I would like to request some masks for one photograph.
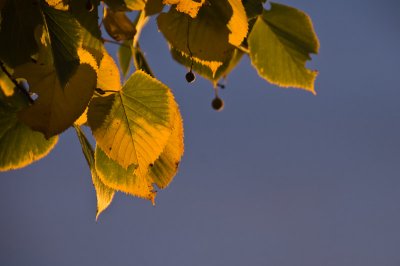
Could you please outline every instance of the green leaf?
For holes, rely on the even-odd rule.
[[[34,104],[20,111],[19,115],[19,119],[35,130],[43,132],[47,138],[53,136],[62,132],[73,124],[73,123],[84,111],[93,94],[96,84],[96,70],[97,66],[94,58],[87,52],[83,50],[79,50],[81,63],[65,87],[62,87],[55,69],[52,65],[47,64],[43,65],[32,63],[27,63],[16,68],[13,76],[16,78],[23,78],[28,81],[30,92],[37,93],[38,97]]]
[[[43,4],[42,9],[44,15],[47,32],[50,43],[55,69],[62,86],[65,86],[70,78],[77,68],[79,64],[79,59],[77,50],[81,43],[80,26],[72,14],[68,11],[58,10]]]
[[[95,97],[91,102],[89,106],[88,117],[88,122],[99,147],[113,160],[126,169],[131,165],[138,165],[136,175],[146,176],[150,164],[154,163],[165,147],[172,130],[173,125],[173,105],[176,104],[169,88],[147,74],[139,70],[134,73],[126,82],[120,91],[104,97]]]
[[[16,92],[12,97],[0,97],[6,99],[0,101],[0,171],[6,171],[24,167],[46,156],[53,148],[57,142],[58,138],[57,136],[46,140],[43,135],[39,132],[34,131],[17,119],[17,113],[20,108],[23,96]],[[0,94],[3,95],[1,90]]]
[[[139,46],[133,48],[134,52],[134,56],[133,57],[136,70],[141,70],[153,77],[154,77],[154,75],[144,55]]]
[[[103,24],[107,32],[111,37],[117,41],[128,40],[132,40],[136,32],[135,27],[128,17],[126,16],[125,12],[119,11],[113,11],[112,9],[106,8],[104,12]]]
[[[96,170],[95,163],[94,152],[92,146],[79,126],[74,126],[79,140],[81,145],[82,151],[88,164],[89,165],[92,177],[92,181],[96,192],[97,204],[96,221],[99,216],[111,203],[115,194],[115,190],[105,185],[100,179]]]
[[[235,49],[234,45],[240,45],[247,33],[247,19],[243,6],[239,0],[210,0],[210,5],[204,5],[194,19],[183,13],[179,12],[174,8],[171,8],[168,13],[162,13],[158,16],[157,21],[159,29],[170,44],[176,49],[187,54],[191,54],[200,60],[224,62],[228,58],[229,58]]]
[[[117,50],[117,55],[122,74],[125,79],[126,76],[129,72],[132,59],[132,49],[131,51],[132,41],[130,40],[126,40],[120,45],[118,51]]]
[[[31,56],[38,52],[38,46],[35,40],[34,33],[35,29],[42,23],[41,13],[38,4],[34,5],[32,1],[20,0],[8,0],[1,11],[2,21],[1,20],[0,43],[0,59],[9,66],[12,67],[31,61]]]
[[[86,50],[92,54],[96,60],[97,64],[100,64],[103,54],[104,47],[100,29],[98,23],[98,10],[99,0],[89,0],[93,6],[93,10],[88,10],[86,5],[88,1],[78,0],[70,0],[69,3],[70,7],[69,10],[73,15],[80,25],[80,34],[82,37],[82,48]]]
[[[311,59],[310,53],[318,54],[319,43],[310,19],[306,14],[294,8],[274,3],[271,3],[271,10],[262,12],[264,13],[258,18],[249,36],[248,41],[250,53],[250,57],[253,65],[257,70],[259,75],[272,83],[282,87],[292,87],[305,89],[315,94],[314,85],[314,81],[318,72],[310,70],[305,67],[306,61]]]

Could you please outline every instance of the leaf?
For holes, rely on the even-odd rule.
[[[70,0],[69,3],[70,7],[70,11],[80,25],[80,34],[82,38],[82,48],[86,50],[92,54],[96,60],[97,64],[100,64],[103,54],[104,47],[100,29],[98,23],[98,10],[99,0],[88,0],[94,8],[89,12],[86,5],[88,1],[76,0]]]
[[[248,40],[251,60],[253,65],[257,70],[259,75],[268,81],[279,86],[301,88],[311,92],[315,95],[314,85],[314,81],[317,75],[316,71],[309,70],[305,66],[307,60],[311,60],[310,53],[318,54],[319,43],[313,28],[310,18],[304,13],[294,8],[274,3],[271,3],[271,10],[262,12],[264,13],[258,18],[249,36]]]
[[[261,15],[263,11],[263,3],[267,2],[265,1],[267,0],[244,0],[242,1],[246,12],[246,14],[249,20],[258,16],[259,15]]]
[[[14,89],[15,85],[14,84],[6,74],[6,72],[5,74],[1,68],[0,69],[0,91],[6,96],[10,96],[14,94]],[[1,61],[0,63],[1,65]],[[1,92],[0,94],[1,96]]]
[[[150,181],[147,176],[137,175],[136,173],[137,165],[132,164],[127,168],[122,167],[120,164],[108,157],[106,153],[97,145],[95,151],[95,159],[96,169],[99,176],[102,182],[108,186],[116,190],[120,191],[142,198],[150,200],[154,203],[156,193],[153,188]]]
[[[170,44],[176,49],[186,54],[192,54],[192,56],[204,61],[214,61],[223,62],[230,57],[235,48],[234,45],[240,45],[247,33],[247,19],[242,5],[239,0],[211,0],[209,5],[204,5],[194,19],[171,8],[168,13],[162,13],[158,16],[157,21],[159,29]]]
[[[146,0],[105,0],[104,2],[106,3],[108,7],[109,7],[114,11],[125,11],[140,10],[144,9],[146,2]],[[152,1],[154,0],[149,0]]]
[[[109,8],[105,8],[104,14],[103,23],[107,32],[111,37],[117,41],[128,40],[132,40],[136,32],[135,27],[128,17],[126,16],[125,12],[117,11],[113,11]]]
[[[81,63],[72,77],[64,88],[62,87],[55,70],[52,65],[40,65],[32,63],[27,63],[16,68],[14,74],[14,78],[24,78],[28,81],[30,88],[30,92],[37,93],[38,97],[34,104],[20,111],[19,115],[19,119],[35,130],[43,132],[47,138],[53,136],[62,132],[73,124],[73,123],[84,111],[93,94],[94,89],[96,86],[96,63],[93,57],[86,51],[80,50],[80,55]]]
[[[229,41],[232,45],[237,46],[239,46],[247,35],[248,29],[248,25],[246,13],[243,5],[241,0],[229,0],[229,4],[231,5],[232,11],[233,12],[227,26],[230,31],[229,37]]]
[[[54,147],[57,142],[58,138],[57,136],[46,140],[43,135],[39,132],[34,131],[17,119],[17,112],[20,108],[22,99],[17,91],[15,94],[0,101],[0,171],[7,171],[24,167],[46,156]]]
[[[125,40],[119,47],[117,53],[117,55],[119,63],[123,77],[125,78],[128,73],[129,73],[132,57],[132,49],[131,51],[132,41],[130,40]]]
[[[97,79],[97,88],[99,88],[105,90],[105,91],[110,90],[116,91],[121,89],[121,83],[119,70],[115,62],[112,57],[108,54],[106,50],[104,50],[104,55],[102,60],[101,61],[99,68]]]
[[[193,65],[192,69],[199,74],[205,78],[206,78],[212,82],[216,85],[217,81],[222,77],[228,76],[229,72],[233,70],[239,62],[242,57],[243,53],[239,49],[235,49],[231,56],[226,61],[222,63],[216,62],[203,61],[193,57]],[[192,60],[191,60],[189,55],[182,53],[171,47],[170,50],[172,57],[179,63],[189,68],[192,64]]]
[[[149,174],[150,179],[160,188],[163,189],[169,185],[176,173],[182,156],[184,151],[183,132],[183,127],[182,118],[177,105],[175,107],[175,117],[174,126],[172,132],[170,136],[167,144],[160,156],[151,167]]]
[[[154,77],[154,75],[144,55],[139,46],[133,48],[134,52],[134,56],[133,57],[136,70],[141,70],[153,77]]]
[[[129,78],[120,91],[104,97],[97,97],[92,100],[89,106],[88,121],[98,145],[111,159],[115,161],[125,169],[132,165],[138,165],[138,170],[137,175],[146,176],[150,164],[154,163],[163,150],[172,131],[174,98],[168,87],[143,72],[144,71],[137,71]]]
[[[99,216],[111,203],[115,194],[115,190],[105,185],[100,179],[96,170],[95,163],[94,152],[92,146],[79,126],[74,126],[79,140],[81,145],[82,151],[89,166],[91,173],[92,177],[92,181],[96,192],[97,204],[96,221]]]
[[[42,9],[44,15],[46,28],[51,49],[54,62],[54,66],[59,80],[62,86],[64,86],[77,68],[79,64],[78,47],[80,47],[81,42],[80,29],[80,25],[69,11],[58,10],[43,4]]]
[[[205,2],[205,0],[200,0],[196,1],[190,0],[163,0],[163,4],[170,5],[176,5],[175,7],[177,11],[185,13],[194,18],[196,17],[198,12],[200,8]]]
[[[2,18],[0,36],[0,59],[9,66],[13,67],[30,61],[33,54],[37,53],[38,47],[34,37],[34,30],[42,23],[42,19],[39,7],[39,5],[33,5],[31,1],[21,0],[7,0],[1,12]]]
[[[163,1],[164,0],[148,0],[146,3],[145,9],[144,9],[146,17],[147,16],[151,16],[157,14],[161,12],[164,6]]]
[[[172,180],[177,171],[178,166],[183,152],[183,131],[182,120],[177,105],[174,105],[174,123],[172,131],[167,144],[162,152],[155,162],[149,166],[150,170],[146,176],[143,176],[138,173],[137,165],[133,164],[126,169],[115,161],[108,157],[104,151],[97,145],[95,153],[96,168],[101,179],[106,185],[115,189],[132,195],[150,200],[154,203],[156,192],[153,188],[152,184],[154,183],[160,188],[165,188]]]
[[[68,0],[45,0],[46,2],[49,6],[58,10],[68,11],[69,7],[68,2]]]

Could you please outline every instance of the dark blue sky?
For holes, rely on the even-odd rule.
[[[158,192],[156,208],[144,200],[118,194],[109,209],[95,222],[95,194],[91,184],[90,174],[73,129],[62,134],[58,145],[48,157],[24,169],[0,174],[0,265],[9,266],[32,265],[51,266],[90,265],[191,266],[222,266],[263,265],[286,266],[400,266],[400,51],[400,4],[393,0],[379,1],[326,1],[280,1],[304,10],[311,16],[321,43],[320,53],[309,66],[321,72],[316,82],[317,96],[298,90],[276,88],[258,77],[247,57],[229,77],[226,90],[220,93],[226,104],[224,111],[217,114],[209,105],[213,97],[212,85],[200,79],[189,86],[184,79],[186,70],[173,62],[153,22],[148,25],[143,34],[141,44],[157,77],[173,89],[184,118],[186,149],[179,173],[168,189]]]

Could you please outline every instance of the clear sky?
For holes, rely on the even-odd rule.
[[[144,200],[118,194],[109,209],[95,222],[96,201],[89,171],[73,129],[65,132],[53,152],[46,158],[24,169],[0,174],[0,265],[9,266],[33,265],[48,266],[92,265],[189,266],[241,266],[245,265],[298,266],[400,266],[400,102],[400,5],[397,1],[345,0],[328,1],[280,1],[304,10],[311,16],[321,43],[320,54],[308,65],[320,71],[316,84],[317,96],[298,90],[276,88],[258,77],[247,57],[229,77],[226,89],[220,93],[226,104],[223,112],[217,113],[209,106],[213,96],[212,85],[201,79],[188,86],[184,78],[186,70],[171,59],[165,44],[152,21],[143,32],[141,44],[157,77],[173,89],[184,119],[186,149],[179,173],[168,189],[158,192],[156,208]]]

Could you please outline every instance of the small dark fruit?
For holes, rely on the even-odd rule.
[[[224,103],[222,99],[217,96],[217,97],[214,98],[211,104],[213,109],[217,111],[221,111],[223,109],[224,105]]]
[[[195,79],[196,78],[193,72],[191,71],[190,71],[186,73],[185,77],[188,83],[192,83]]]

